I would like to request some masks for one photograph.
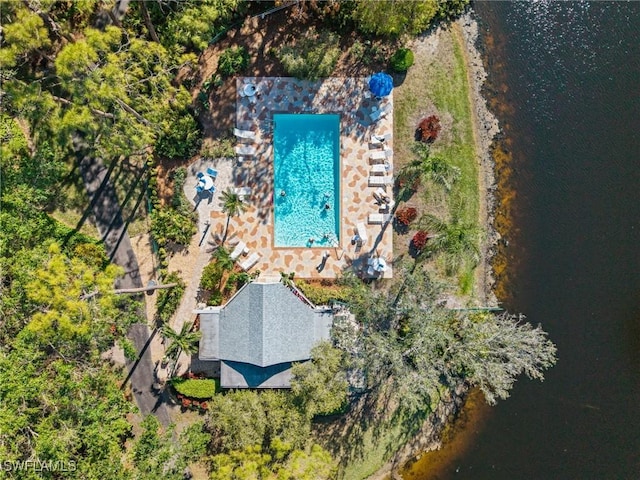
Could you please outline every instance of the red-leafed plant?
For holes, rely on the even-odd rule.
[[[412,241],[411,241],[415,249],[419,251],[423,249],[425,246],[427,242],[428,238],[428,234],[426,231],[420,230],[413,236]]]
[[[417,217],[417,210],[413,207],[407,207],[399,209],[396,213],[396,218],[399,223],[405,226],[407,226],[413,222]]]
[[[430,143],[436,140],[441,129],[439,118],[434,115],[424,118],[419,124],[417,130],[418,136],[421,141],[426,143]]]

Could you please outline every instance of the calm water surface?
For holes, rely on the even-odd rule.
[[[513,172],[510,183],[518,194],[511,208],[513,225],[505,253],[510,265],[503,303],[511,312],[525,312],[531,322],[542,324],[558,347],[559,364],[547,373],[545,383],[518,380],[511,397],[492,409],[474,408],[444,453],[425,457],[405,478],[424,479],[640,479],[640,2],[481,2],[476,4],[492,83],[490,89],[500,105],[496,109],[504,127]]]

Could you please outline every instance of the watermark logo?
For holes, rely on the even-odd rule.
[[[55,461],[51,460],[27,459],[29,460],[9,461],[0,461],[0,471],[16,472],[21,471],[44,472],[69,472],[76,471],[77,465],[75,460],[64,461],[58,460]]]

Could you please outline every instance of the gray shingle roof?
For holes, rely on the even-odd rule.
[[[327,316],[312,308],[295,295],[289,288],[280,283],[261,283],[253,282],[244,286],[220,311],[219,338],[219,359],[247,363],[263,367],[282,363],[309,359],[312,346],[320,340],[328,338],[330,326]]]

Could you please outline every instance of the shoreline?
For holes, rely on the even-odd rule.
[[[468,99],[471,110],[476,159],[478,168],[479,224],[485,233],[480,246],[481,261],[476,270],[475,280],[476,294],[486,306],[498,306],[498,301],[493,291],[495,283],[491,262],[496,253],[500,235],[494,227],[497,183],[495,177],[495,164],[492,154],[493,141],[500,130],[497,118],[489,111],[486,99],[482,95],[482,89],[487,77],[481,55],[476,46],[478,35],[478,24],[472,9],[453,22],[451,31],[454,39],[460,46],[463,54],[469,90]],[[375,473],[366,480],[402,479],[400,472],[406,465],[427,452],[440,449],[442,433],[463,407],[469,392],[469,387],[464,384],[456,386],[454,396],[440,403],[436,412],[427,418],[420,432],[415,436]],[[434,31],[413,41],[412,49],[420,42],[433,35],[440,35],[441,26]]]

